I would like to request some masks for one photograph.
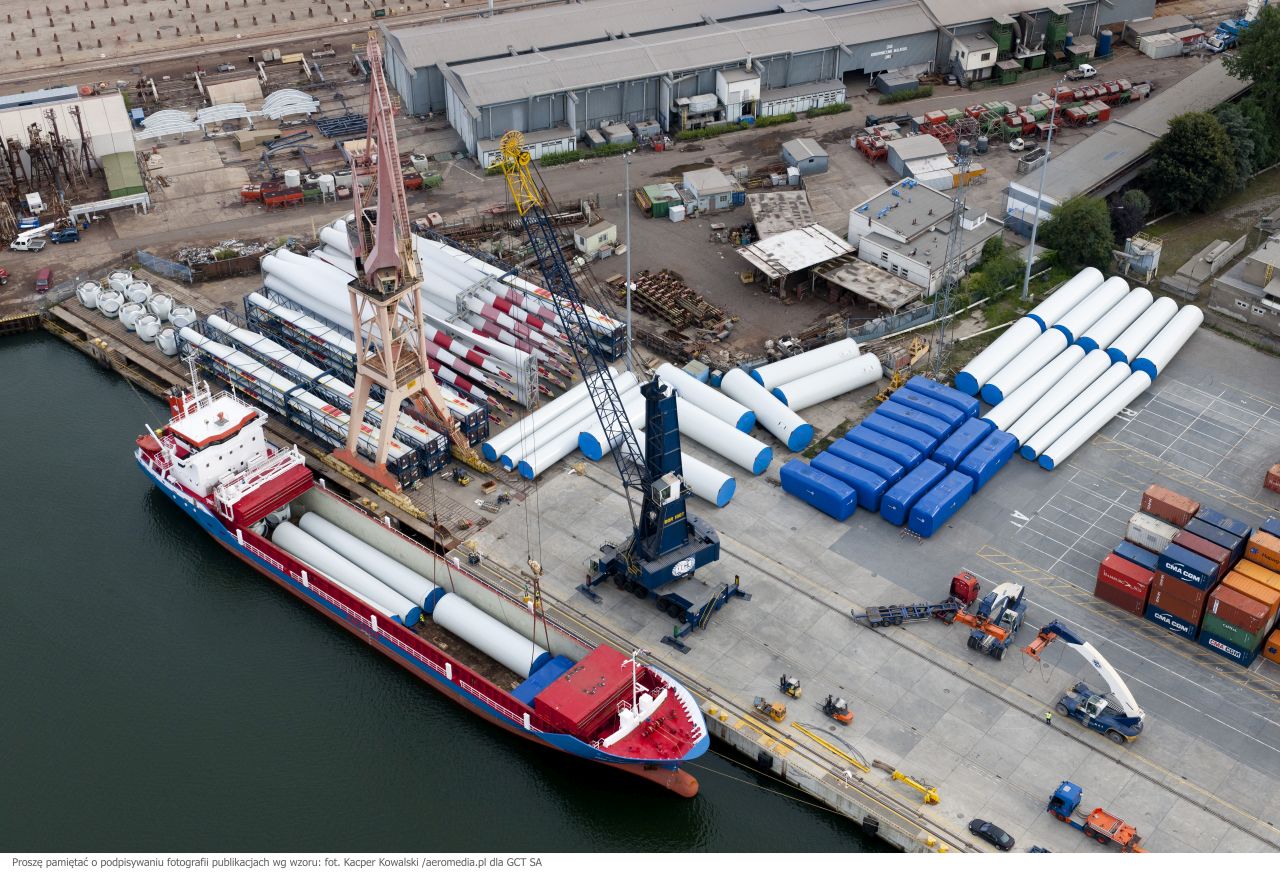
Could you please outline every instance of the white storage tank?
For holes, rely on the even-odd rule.
[[[861,387],[873,384],[883,377],[883,368],[877,356],[867,352],[847,362],[843,362],[779,386],[770,392],[793,411],[800,411]]]
[[[318,176],[317,184],[324,198],[332,198],[336,196],[336,183],[334,175],[330,174],[322,174]]]
[[[997,373],[982,387],[981,398],[992,405],[997,405],[1007,396],[1018,389],[1023,383],[1061,353],[1068,345],[1067,334],[1050,329],[1038,337],[1023,351],[1013,358],[1011,362]]]
[[[1037,460],[1039,455],[1063,435],[1131,374],[1128,364],[1114,363],[1055,415],[1024,444],[1020,453],[1025,460]]]
[[[1084,333],[1127,295],[1129,291],[1129,284],[1122,278],[1113,276],[1103,283],[1078,305],[1072,309],[1051,327],[1062,332],[1068,344],[1077,342]]]
[[[301,184],[301,171],[297,169],[288,169],[283,172],[284,186],[291,188],[300,188]]]
[[[1153,296],[1147,289],[1139,287],[1131,291],[1103,316],[1094,323],[1079,339],[1077,343],[1087,351],[1106,348],[1122,334],[1153,302]]]
[[[1031,311],[1027,315],[1040,324],[1042,330],[1047,329],[1058,321],[1103,283],[1104,277],[1098,269],[1087,266],[1071,279],[1066,282]]]
[[[1039,398],[1037,402],[1008,428],[1007,432],[1015,436],[1020,445],[1026,445],[1031,438],[1056,415],[1107,370],[1111,364],[1110,358],[1103,351],[1091,351]]]

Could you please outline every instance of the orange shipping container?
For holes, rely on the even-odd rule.
[[[1179,527],[1184,526],[1199,512],[1200,504],[1163,486],[1152,484],[1142,495],[1140,508],[1142,512],[1153,515]]]
[[[1261,654],[1266,658],[1280,665],[1280,628],[1272,633],[1265,643]]]
[[[1268,606],[1269,610],[1273,615],[1280,606],[1280,593],[1248,577],[1234,571],[1228,573],[1221,582],[1234,590]]]
[[[1264,532],[1256,532],[1247,543],[1245,551],[1245,558],[1274,571],[1280,572],[1280,538]]]
[[[1275,591],[1280,592],[1280,574],[1251,561],[1242,559],[1234,566],[1233,570],[1262,584]]]

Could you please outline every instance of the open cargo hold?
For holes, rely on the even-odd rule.
[[[1150,602],[1169,611],[1183,619],[1198,625],[1210,592],[1199,589],[1192,585],[1162,573],[1157,573],[1152,581],[1148,597]]]
[[[890,400],[878,406],[875,412],[914,429],[927,434],[939,441],[950,435],[953,430],[947,422],[938,418],[923,413],[915,409]]]
[[[1127,541],[1123,541],[1114,548],[1114,554],[1128,561],[1146,569],[1155,571],[1158,558],[1158,554],[1136,545]]]
[[[1231,554],[1229,550],[1184,530],[1173,539],[1172,544],[1183,547],[1220,565],[1221,570],[1225,570],[1230,566]]]
[[[828,451],[824,451],[815,456],[811,463],[812,468],[838,479],[856,491],[858,504],[872,513],[878,511],[883,496],[889,486],[888,480],[872,471],[849,461]]]
[[[925,457],[924,452],[861,425],[856,425],[845,434],[845,439],[891,459],[909,469],[916,467]]]
[[[970,478],[962,474],[950,472],[914,504],[909,516],[909,529],[921,537],[930,537],[972,496],[973,484]]]
[[[975,493],[981,490],[1012,457],[1018,448],[1017,440],[1011,435],[1001,430],[994,430],[957,464],[956,471],[969,476],[973,479]]]
[[[895,460],[845,439],[837,439],[828,447],[827,451],[865,469],[872,471],[892,483],[896,482],[905,474],[906,468]]]
[[[946,422],[952,431],[968,418],[964,411],[933,398],[902,387],[890,396],[890,400]]]
[[[1199,619],[1192,620],[1181,617],[1174,611],[1158,605],[1154,601],[1149,602],[1143,617],[1168,631],[1176,635],[1192,641],[1196,640],[1199,633]]]
[[[1226,532],[1198,518],[1194,518],[1182,529],[1186,532],[1193,534],[1225,548],[1230,552],[1233,560],[1237,560],[1242,557],[1244,551],[1245,539]]]
[[[1273,571],[1280,571],[1280,539],[1267,533],[1259,532],[1250,537],[1245,548],[1244,557],[1250,561]]]
[[[979,404],[977,400],[957,390],[922,376],[914,376],[906,382],[906,389],[931,398],[960,410],[971,418],[976,418],[980,411]]]
[[[1137,512],[1130,517],[1127,527],[1125,537],[1128,541],[1158,554],[1164,551],[1172,542],[1178,532],[1178,528],[1144,513]]]
[[[1144,491],[1141,501],[1140,510],[1182,528],[1196,515],[1200,508],[1198,503],[1165,487],[1153,484]]]
[[[994,428],[988,421],[974,418],[967,421],[938,446],[930,458],[948,469],[954,469],[961,460],[979,445]]]
[[[861,425],[919,450],[925,454],[929,454],[938,446],[938,439],[930,434],[878,413],[873,412],[861,421]]]
[[[880,502],[880,514],[888,522],[896,526],[905,525],[911,510],[916,502],[946,476],[948,468],[933,460],[925,460],[909,472],[896,484],[885,492]]]
[[[779,472],[780,482],[784,491],[803,500],[810,505],[838,521],[844,521],[855,512],[857,504],[857,495],[855,489],[835,478],[794,459],[781,466]]]
[[[1218,564],[1187,549],[1171,543],[1159,556],[1157,570],[1202,589],[1208,589],[1216,584],[1222,572]]]

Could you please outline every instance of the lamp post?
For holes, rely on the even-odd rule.
[[[1026,301],[1029,297],[1029,284],[1030,280],[1043,196],[1043,192],[1048,165],[1051,157],[1051,145],[1053,133],[1056,127],[1056,113],[1059,103],[1059,89],[1067,80],[1065,75],[1056,83],[1049,121],[1049,128],[1045,143],[1045,155],[1041,170],[1028,252],[1021,295],[1021,300]]]
[[[625,162],[625,229],[626,265],[625,270],[626,298],[626,357],[628,371],[633,371],[632,336],[632,284],[631,261],[631,193],[629,177],[631,158],[634,151],[628,151],[624,154]]]

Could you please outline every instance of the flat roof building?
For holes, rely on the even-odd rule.
[[[1212,282],[1209,307],[1214,311],[1256,327],[1280,338],[1280,237],[1272,237],[1251,254],[1247,255],[1235,266]]]

